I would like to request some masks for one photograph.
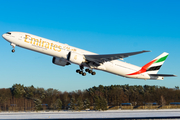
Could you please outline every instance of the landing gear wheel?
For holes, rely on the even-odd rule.
[[[77,73],[80,71],[76,70],[76,74]]]
[[[85,71],[83,74],[82,72],[82,76],[86,76],[86,75]]]
[[[97,73],[95,72],[90,73],[93,75],[94,75]]]
[[[78,73],[81,71],[79,69],[75,71]]]
[[[87,72],[91,74],[91,73],[94,71],[90,70]]]
[[[14,53],[15,51],[13,48],[12,52]]]
[[[79,74],[83,74],[82,70],[81,72],[80,70]]]
[[[89,69],[85,69],[86,72],[89,72]]]

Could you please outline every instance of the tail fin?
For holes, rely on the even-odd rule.
[[[154,59],[150,62],[143,66],[142,68],[145,68],[147,73],[150,74],[157,74],[159,70],[168,56],[170,54],[165,52],[163,53]]]
[[[154,59],[142,67],[140,67],[142,68],[138,71],[127,75],[135,75],[140,74],[146,72],[149,74],[157,74],[157,73],[166,59],[169,54],[165,52],[163,53],[159,56]]]
[[[173,77],[174,75],[174,77],[177,75],[169,74],[157,74],[159,70],[168,56],[170,54],[165,52],[163,53],[148,63],[142,67],[141,68],[140,70],[133,73],[127,75],[135,75],[143,73],[146,73],[144,72],[148,73],[152,80],[153,79],[157,79],[162,80],[164,76],[165,77]]]

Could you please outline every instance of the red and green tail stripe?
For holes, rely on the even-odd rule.
[[[154,63],[157,63],[165,61],[168,56],[168,55],[165,56],[155,61]]]
[[[168,53],[162,53],[164,54],[162,54],[150,62],[143,66],[140,70],[133,73],[127,74],[130,75],[135,75],[143,73],[149,71],[158,71],[161,67],[164,62],[168,56]],[[166,56],[163,55],[165,54]],[[161,57],[162,56],[164,57]]]

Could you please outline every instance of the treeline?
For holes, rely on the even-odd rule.
[[[18,110],[41,110],[45,108],[51,110],[62,110],[60,109],[67,110],[67,109],[74,110],[82,110],[92,108],[90,109],[101,110],[106,110],[108,105],[109,106],[120,106],[122,102],[123,103],[131,103],[135,106],[136,105],[143,105],[146,103],[150,103],[155,102],[159,104],[160,105],[166,105],[170,103],[171,102],[180,102],[180,90],[178,86],[174,88],[170,89],[165,87],[157,86],[151,86],[147,85],[141,86],[133,85],[135,86],[123,85],[116,85],[106,86],[100,85],[97,87],[95,86],[91,88],[82,91],[80,90],[69,92],[62,92],[55,89],[50,88],[48,89],[40,88],[36,88],[33,86],[26,87],[26,86],[19,84],[14,84],[11,88],[5,89],[0,89],[0,110],[9,110],[14,108],[17,107],[22,108]]]

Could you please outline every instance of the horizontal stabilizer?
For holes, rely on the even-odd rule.
[[[151,76],[155,76],[168,77],[176,77],[176,75],[170,74],[148,74]]]

